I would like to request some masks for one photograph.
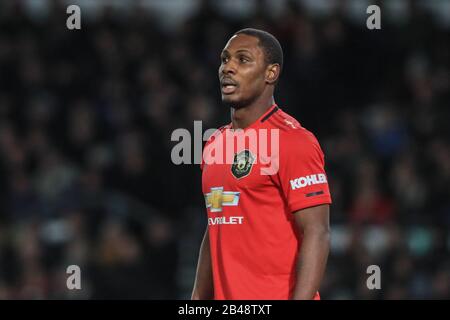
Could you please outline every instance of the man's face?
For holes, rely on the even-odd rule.
[[[226,105],[235,108],[239,108],[247,105],[253,102],[256,98],[262,94],[266,86],[266,82],[265,75],[267,66],[264,57],[264,51],[259,47],[257,38],[243,34],[239,34],[232,37],[228,42],[222,52],[221,57],[221,64],[219,70],[219,78],[221,86],[222,100]]]

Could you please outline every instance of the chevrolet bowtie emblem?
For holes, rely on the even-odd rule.
[[[206,194],[205,196],[206,208],[210,208],[210,212],[221,212],[223,206],[237,206],[239,201],[239,192],[223,191],[223,187],[215,187],[211,188],[211,192]]]

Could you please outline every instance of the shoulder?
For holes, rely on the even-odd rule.
[[[298,146],[307,147],[320,147],[319,143],[315,135],[310,131],[301,125],[299,121],[290,115],[280,109],[274,116],[271,123],[274,128],[279,129],[280,144],[283,145],[289,149],[289,147],[294,147]]]
[[[231,128],[231,124],[227,124],[217,129],[207,138],[206,143],[207,144],[211,143],[215,139],[219,136],[223,134],[226,130]]]

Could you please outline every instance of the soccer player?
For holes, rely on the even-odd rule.
[[[219,129],[205,145],[202,166],[202,185],[208,218],[208,225],[201,244],[192,299],[249,299],[262,300],[301,299],[319,299],[319,287],[325,270],[329,249],[330,234],[329,227],[329,206],[332,202],[324,168],[324,156],[320,146],[314,135],[300,125],[298,121],[284,112],[274,101],[274,90],[283,66],[283,53],[278,40],[272,35],[264,31],[255,29],[242,29],[232,36],[221,53],[221,64],[219,70],[219,78],[221,86],[222,102],[231,109],[231,123]],[[258,133],[262,130],[278,130],[278,141],[271,143],[272,149],[278,142],[277,164],[276,169],[263,174],[264,161],[259,161],[257,146],[235,146],[232,163],[207,163],[205,159],[208,145],[221,140],[224,150],[231,137],[224,132],[241,129],[245,132],[252,130]]]

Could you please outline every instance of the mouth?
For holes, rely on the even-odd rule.
[[[232,80],[228,78],[224,78],[226,79],[222,79],[221,84],[221,90],[223,94],[227,95],[231,94],[235,92],[237,87],[237,83]]]
[[[222,85],[222,90],[221,90],[223,94],[227,94],[226,95],[234,93],[236,90],[236,85]]]

